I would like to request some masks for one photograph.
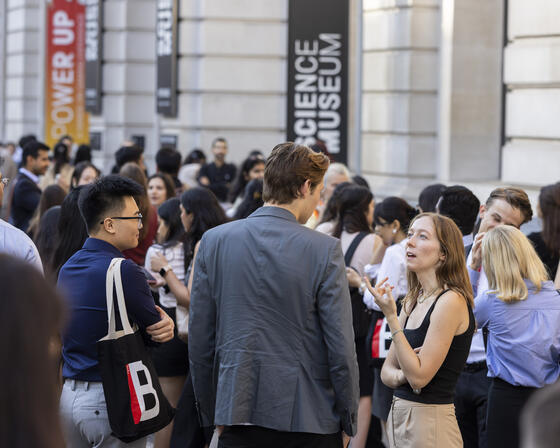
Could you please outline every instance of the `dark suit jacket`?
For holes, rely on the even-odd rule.
[[[359,395],[358,376],[350,299],[343,256],[339,240],[300,225],[289,211],[278,207],[262,207],[246,219],[220,226],[204,233],[196,259],[190,309],[189,336],[189,354],[193,384],[203,426],[220,425],[251,424],[282,431],[328,434],[343,430],[350,435],[355,433]]]
[[[19,173],[16,179],[16,184],[13,192],[11,208],[11,220],[13,225],[21,230],[26,231],[30,220],[36,209],[40,200],[41,194],[41,190],[35,182],[26,175],[22,173]]]

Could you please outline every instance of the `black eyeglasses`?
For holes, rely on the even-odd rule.
[[[142,221],[141,221],[143,217],[142,214],[138,213],[138,215],[129,217],[109,217],[109,219],[129,220],[137,219],[138,221],[138,229],[140,229],[142,225]],[[99,223],[101,224],[105,223],[104,222],[104,220]]]

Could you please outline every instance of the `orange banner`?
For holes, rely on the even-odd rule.
[[[89,117],[85,110],[85,7],[82,0],[50,0],[48,4],[47,17],[46,60],[45,135],[45,142],[52,147],[63,134],[71,135],[76,143],[89,143]]]

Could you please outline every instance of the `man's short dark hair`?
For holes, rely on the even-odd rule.
[[[85,187],[81,193],[78,202],[78,207],[89,233],[97,229],[103,219],[112,211],[120,211],[124,206],[124,198],[127,196],[138,196],[143,194],[143,188],[136,182],[130,179],[117,175],[109,175]]]
[[[138,163],[143,153],[143,149],[137,146],[124,146],[118,149],[115,155],[116,164],[118,168],[122,167],[126,163],[131,162]]]
[[[23,149],[26,144],[32,141],[34,141],[36,140],[36,136],[33,134],[29,134],[21,137],[18,143],[19,146]]]
[[[418,205],[422,212],[435,212],[435,207],[443,191],[445,190],[446,186],[442,184],[433,184],[424,188],[421,192],[419,196]]]
[[[212,148],[218,143],[223,143],[227,145],[227,142],[225,138],[221,137],[216,137],[212,142],[211,148],[212,146]]]
[[[300,197],[299,189],[306,181],[310,180],[312,192],[322,183],[326,171],[329,166],[329,160],[326,155],[312,151],[309,147],[291,142],[287,142],[275,146],[266,162],[264,175],[263,198],[265,202],[272,201],[278,204],[287,204]]]
[[[51,149],[47,145],[41,142],[35,140],[31,140],[23,146],[22,159],[22,166],[25,166],[27,162],[27,157],[30,156],[35,159],[39,156],[39,151],[48,151]]]
[[[480,202],[470,189],[460,185],[456,185],[447,188],[444,190],[438,203],[438,212],[442,215],[449,217],[455,222],[464,236],[472,233],[479,212]]]
[[[181,154],[177,151],[171,148],[167,148],[163,147],[156,154],[155,158],[158,171],[168,174],[172,176],[176,176],[179,170],[181,163]]]

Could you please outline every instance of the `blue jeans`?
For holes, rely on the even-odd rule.
[[[143,438],[131,443],[125,443],[112,436],[108,418],[107,410],[102,383],[65,379],[60,401],[60,410],[62,427],[67,448],[145,448],[147,439]]]

